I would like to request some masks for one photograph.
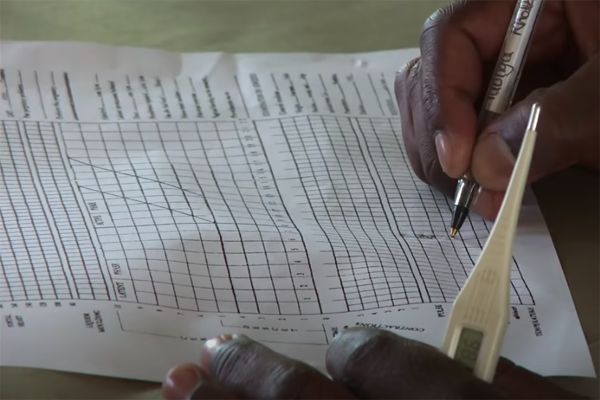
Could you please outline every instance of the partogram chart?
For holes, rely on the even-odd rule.
[[[301,236],[286,212],[264,155],[261,142],[253,129],[229,122],[202,123],[61,124],[62,132],[78,185],[87,203],[97,208],[103,218],[97,231],[107,259],[129,273],[137,302],[202,311],[279,314],[320,313],[319,306],[308,261]]]
[[[472,215],[469,219],[467,229],[462,230],[460,240],[448,240],[448,222],[451,216],[451,205],[449,200],[430,186],[418,180],[412,172],[404,148],[401,144],[401,133],[397,122],[387,118],[360,118],[355,121],[359,131],[365,139],[368,153],[373,161],[383,186],[383,196],[389,202],[394,219],[415,258],[426,283],[429,294],[433,301],[452,301],[458,293],[482,249],[483,241],[479,238],[488,236],[489,230],[484,220]],[[517,304],[532,304],[532,296],[515,261],[513,268],[511,301]]]
[[[282,354],[322,369],[327,343],[348,326],[379,327],[438,347],[452,302],[492,227],[472,214],[457,241],[448,238],[449,201],[414,177],[403,150],[399,111],[393,85],[396,67],[418,57],[418,49],[368,54],[310,55],[179,54],[104,46],[1,43],[5,56],[0,72],[0,296],[2,365],[46,368],[159,381],[169,367],[192,356],[202,341],[223,333],[242,333]],[[559,260],[539,208],[528,200],[523,208],[515,248],[511,319],[504,356],[543,375],[595,376],[589,351]]]
[[[480,237],[487,236],[487,225],[473,217],[463,231],[463,240],[450,240],[445,230],[450,211],[448,200],[415,178],[405,156],[396,122],[387,118],[360,118],[313,116],[246,122],[66,123],[4,122],[2,134],[2,184],[9,196],[1,197],[2,225],[2,298],[8,300],[56,299],[116,299],[203,312],[286,314],[313,314],[437,302],[450,302],[458,292],[481,249]],[[515,265],[512,300],[516,304],[531,304],[533,298]],[[324,257],[309,257],[306,235]],[[292,193],[281,193],[282,179],[293,186]]]
[[[85,213],[81,211],[56,140],[52,123],[23,123],[3,121],[0,135],[0,263],[2,271],[0,278],[0,297],[3,301],[26,300],[51,300],[70,299],[109,300],[109,284],[102,273],[100,260],[92,240],[93,232],[89,231],[85,221]]]
[[[428,302],[451,302],[460,290],[479,254],[483,244],[479,238],[486,237],[489,232],[485,222],[479,218],[471,218],[463,230],[461,239],[449,240],[447,232],[447,223],[451,210],[448,199],[414,177],[400,141],[401,135],[395,121],[388,118],[353,118],[329,116],[303,116],[274,120],[267,124],[278,141],[280,152],[291,160],[290,173],[296,174],[297,188],[304,192],[309,208],[305,212],[315,219],[325,241],[332,247],[349,310],[356,310]],[[532,296],[516,265],[514,265],[511,300],[516,304],[532,304]]]

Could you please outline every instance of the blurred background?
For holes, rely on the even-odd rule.
[[[275,52],[289,51],[348,52],[390,49],[417,45],[422,24],[429,15],[448,1],[432,0],[221,0],[0,0],[0,35],[3,40],[67,40],[90,41],[117,45],[158,47],[178,51]]]

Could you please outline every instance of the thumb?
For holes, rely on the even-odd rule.
[[[533,103],[537,102],[542,106],[538,124],[536,146],[531,163],[529,181],[532,182],[553,173],[575,165],[598,169],[599,129],[598,111],[599,107],[599,98],[598,55],[596,55],[566,80],[548,88],[536,90],[492,123],[479,138],[473,152],[472,167],[473,176],[482,187],[494,191],[504,191],[508,184],[516,158],[519,152]]]

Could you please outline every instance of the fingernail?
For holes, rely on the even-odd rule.
[[[452,151],[451,140],[445,133],[440,131],[435,134],[435,143],[438,157],[441,166],[443,170],[447,175],[448,172],[448,166],[451,156]]]
[[[163,390],[165,393],[165,397],[172,399],[186,399],[195,391],[201,380],[201,376],[197,366],[191,364],[187,364],[174,367],[167,373],[167,377],[165,381]]]
[[[222,345],[231,341],[235,339],[239,335],[226,334],[224,334],[208,340],[207,340],[204,345],[204,349],[211,353],[213,353],[217,351]]]
[[[235,340],[252,340],[247,337],[243,335],[239,334],[224,334],[208,340],[207,340],[204,345],[200,355],[201,366],[206,369],[210,370],[211,361],[222,347],[226,344],[231,342]]]

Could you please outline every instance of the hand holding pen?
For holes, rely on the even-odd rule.
[[[470,209],[487,219],[495,219],[505,191],[523,135],[531,107],[534,102],[540,103],[545,111],[538,125],[538,139],[530,173],[530,182],[574,165],[586,166],[597,170],[599,141],[598,114],[599,105],[598,54],[599,45],[598,28],[600,6],[597,0],[568,1],[546,0],[538,19],[516,92],[512,107],[482,123],[480,118],[483,102],[515,9],[516,1],[471,1],[453,4],[428,19],[421,38],[421,58],[409,63],[396,80],[396,93],[400,107],[403,137],[410,163],[418,177],[454,199],[458,179],[468,173],[483,190]],[[510,99],[512,91],[506,90],[504,98]]]
[[[508,26],[507,32],[491,77],[479,116],[477,128],[479,134],[511,106],[528,54],[528,51],[535,32],[535,27],[542,10],[543,0],[519,0],[515,6],[513,14]],[[451,223],[450,232],[452,238],[456,235],[467,218],[471,205],[480,192],[481,188],[470,171],[466,171],[459,179],[454,201],[454,209]]]

